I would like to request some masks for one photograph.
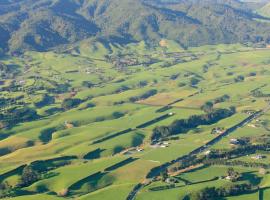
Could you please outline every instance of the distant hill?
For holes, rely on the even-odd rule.
[[[176,41],[183,47],[196,46],[207,44],[226,43],[245,42],[270,42],[270,24],[258,19],[264,18],[253,13],[246,3],[235,0],[128,0],[14,0],[0,1],[0,48],[7,52],[20,52],[26,50],[34,50],[43,51],[63,45],[72,44],[86,38],[98,38],[107,41],[118,43],[128,43],[132,41],[144,41],[148,44],[157,44],[163,38]]]
[[[259,13],[263,15],[264,16],[270,17],[270,3],[267,4],[260,9],[259,8]]]

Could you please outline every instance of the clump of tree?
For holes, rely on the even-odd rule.
[[[43,94],[36,98],[34,104],[36,107],[41,107],[54,103],[54,101],[55,101],[53,97],[48,95],[49,94]]]
[[[82,84],[83,88],[84,87],[90,88],[94,86],[96,84],[94,84],[90,81],[83,81]]]
[[[163,170],[162,170],[160,174],[161,179],[163,182],[166,181],[167,178],[169,178],[168,171],[167,169]]]
[[[9,183],[5,181],[5,182],[0,183],[0,198],[11,197],[13,193],[13,191],[11,185],[9,185]]]
[[[112,113],[112,117],[115,119],[117,119],[122,117],[126,114],[118,111],[116,111]]]
[[[215,100],[209,101],[208,101],[201,106],[201,108],[203,111],[208,113],[213,111],[214,107],[214,104],[216,104],[228,101],[230,98],[230,96],[226,94],[224,95],[223,95],[214,99]]]
[[[186,196],[184,199],[195,200],[215,200],[224,197],[230,196],[234,196],[248,193],[252,192],[258,188],[254,188],[251,184],[247,184],[243,183],[244,184],[234,184],[223,187],[218,188],[214,187],[206,187],[199,191]]]
[[[230,96],[226,94],[225,95],[215,98],[213,101],[214,104],[225,102],[229,100],[230,98]]]
[[[172,80],[176,80],[180,75],[179,73],[175,74],[174,74],[170,76],[171,81]]]
[[[25,187],[29,186],[40,179],[40,175],[37,171],[33,169],[31,165],[26,166],[23,170],[22,173],[22,174],[19,181],[18,186],[19,187]]]
[[[227,177],[233,182],[237,181],[240,177],[240,173],[236,171],[231,167],[229,169],[228,167],[227,173]]]
[[[205,104],[201,106],[201,110],[205,111],[203,112],[209,113],[213,111],[214,104],[210,101],[206,102]]]
[[[256,76],[258,74],[255,72],[251,72],[250,71],[249,76]]]
[[[58,94],[62,94],[68,92],[69,90],[70,84],[66,83],[62,84],[58,84],[54,86],[56,87],[51,88],[47,88],[47,91],[50,93]]]
[[[254,97],[259,97],[257,98],[264,97],[270,97],[270,94],[266,94],[261,91],[257,89],[255,90],[254,90],[251,92]]]
[[[235,83],[236,82],[240,82],[244,81],[245,77],[242,75],[240,75],[234,78]]]
[[[148,84],[148,83],[145,79],[144,81],[140,81],[138,84],[138,87],[142,88],[143,87],[147,86]]]
[[[10,109],[6,112],[8,113],[0,113],[0,121],[3,121],[5,124],[5,126],[9,126],[23,122],[34,120],[39,118],[39,116],[36,111],[35,109],[27,107],[16,107],[11,109]]]
[[[76,107],[83,101],[81,99],[75,98],[71,99],[73,98],[68,98],[63,100],[62,105],[61,105],[64,110],[68,110]]]
[[[178,85],[178,87],[182,87],[186,86],[186,83],[182,82],[181,81]]]
[[[131,89],[131,88],[125,85],[120,86],[118,89],[116,89],[115,93],[120,93]]]
[[[157,95],[157,90],[156,89],[152,89],[147,91],[146,92],[139,96],[131,97],[129,100],[132,102],[134,102],[148,98],[155,95],[156,93]]]
[[[228,109],[219,109],[213,110],[213,111],[206,114],[200,115],[193,115],[191,116],[187,119],[182,119],[174,121],[173,123],[168,126],[159,126],[155,128],[154,129],[151,136],[151,140],[152,142],[156,142],[168,137],[174,135],[187,132],[189,130],[197,127],[201,125],[208,125],[213,124],[217,122],[222,119],[224,119],[231,116],[236,112],[234,107],[232,107]]]
[[[192,77],[190,80],[190,85],[194,87],[195,86],[201,81],[197,78],[196,77]]]

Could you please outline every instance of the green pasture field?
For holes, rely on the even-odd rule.
[[[22,172],[16,168],[41,160],[46,163],[53,159],[69,156],[76,157],[69,163],[62,166],[55,166],[51,169],[42,173],[41,179],[21,189],[25,192],[21,196],[16,195],[10,199],[21,200],[44,199],[49,200],[72,199],[87,200],[110,199],[125,200],[135,185],[145,181],[147,175],[152,168],[188,154],[217,136],[211,133],[212,129],[218,127],[230,128],[250,116],[244,112],[250,110],[259,111],[268,105],[268,97],[254,96],[253,91],[257,89],[264,94],[270,94],[270,64],[269,60],[270,50],[258,50],[238,44],[226,45],[211,45],[191,48],[185,51],[177,42],[166,40],[166,45],[149,49],[144,42],[136,43],[125,46],[110,44],[109,47],[97,42],[86,40],[76,46],[67,48],[64,52],[28,52],[18,57],[4,57],[0,61],[8,66],[14,65],[19,72],[14,78],[8,78],[0,88],[4,90],[5,86],[14,87],[12,91],[1,91],[0,97],[14,100],[4,106],[0,105],[0,113],[6,115],[14,109],[21,107],[33,108],[40,117],[16,123],[11,128],[0,128],[0,182],[6,182],[15,187],[19,182]],[[151,133],[156,126],[167,126],[179,119],[187,119],[193,115],[201,115],[205,113],[201,108],[208,101],[213,102],[224,95],[228,95],[229,99],[223,102],[214,102],[213,109],[236,107],[236,114],[213,124],[201,126],[177,135],[176,139],[168,141],[168,147],[155,146],[151,145]],[[224,176],[228,167],[222,166],[212,166],[177,175],[196,184],[189,185],[180,182],[176,188],[152,192],[149,188],[167,184],[157,181],[143,188],[135,199],[139,200],[180,199],[186,195],[209,186],[221,187],[227,184],[227,180],[210,180],[217,176]],[[238,129],[210,148],[216,149],[231,149],[230,138],[257,137],[269,134],[270,117],[269,112],[259,118],[262,121],[254,121]],[[264,199],[268,199],[270,179],[269,175],[258,175],[258,169],[234,167],[243,174],[248,173],[262,177],[259,185],[264,188],[263,193]],[[63,107],[64,99],[80,99],[79,104],[69,109]],[[258,199],[259,193],[226,198],[230,200],[243,199]],[[138,126],[166,114],[170,116],[150,124],[142,128]],[[37,106],[37,102],[42,102],[45,93],[55,101]],[[126,59],[122,65],[114,64],[119,55]],[[138,63],[129,66],[129,57],[138,59]],[[265,152],[266,158],[258,162],[269,163],[269,154]],[[245,161],[253,161],[250,156],[236,158]],[[123,164],[121,162],[130,157],[132,161]],[[99,152],[91,158],[86,157],[94,152]],[[143,63],[147,58],[151,60],[150,64]],[[106,168],[117,165],[107,172]],[[120,134],[124,129],[129,131]],[[251,127],[252,123],[259,126]],[[147,93],[154,90],[152,94]]]

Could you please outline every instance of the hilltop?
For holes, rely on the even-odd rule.
[[[240,43],[250,42],[254,43],[263,42],[268,42],[270,35],[270,25],[265,18],[254,13],[247,3],[234,0],[194,0],[190,1],[176,0],[161,0],[157,1],[149,0],[91,0],[87,1],[71,0],[10,0],[0,3],[0,47],[3,52],[21,52],[27,50],[34,50],[43,51],[63,45],[70,45],[87,38],[96,38],[101,39],[106,43],[112,42],[120,44],[144,40],[149,45],[156,45],[163,38],[174,40],[183,47],[198,46],[206,44],[229,43],[242,42]]]

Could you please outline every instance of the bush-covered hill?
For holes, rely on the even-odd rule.
[[[103,38],[118,43],[144,40],[151,44],[156,42],[163,38],[174,40],[183,46],[196,46],[206,44],[244,42],[268,42],[270,37],[270,23],[261,16],[254,14],[248,7],[247,3],[234,0],[193,0],[189,1],[179,0],[161,0],[157,1],[149,0],[45,0],[10,0],[0,2],[0,48],[6,51],[14,52],[28,49],[32,49],[42,51],[65,44],[72,44],[85,38],[94,37]]]

